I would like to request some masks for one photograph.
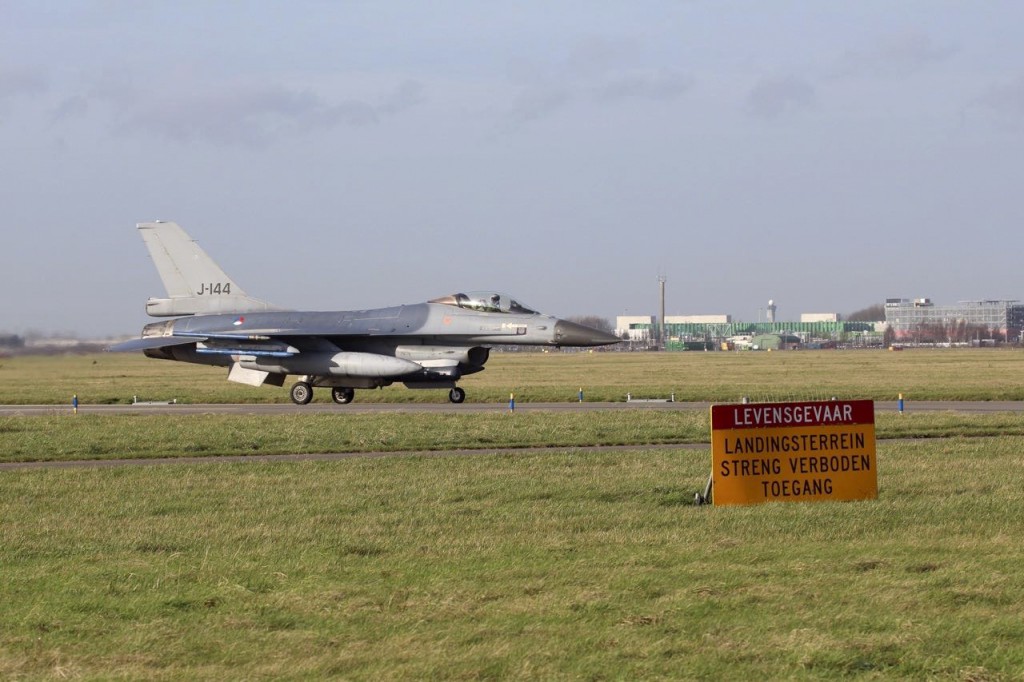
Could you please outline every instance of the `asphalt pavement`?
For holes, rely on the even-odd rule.
[[[329,402],[314,402],[303,406],[287,403],[263,404],[193,404],[145,403],[118,405],[92,405],[84,403],[79,405],[79,413],[104,414],[217,414],[262,415],[328,413],[342,415],[348,413],[385,413],[406,412],[447,414],[500,412],[509,410],[508,402],[492,403],[354,403],[339,405]],[[628,402],[581,402],[545,403],[516,402],[515,412],[548,411],[555,412],[609,410],[708,410],[713,403],[706,402],[632,401]],[[1024,412],[1024,401],[918,401],[906,400],[904,405],[905,413],[928,412],[988,413],[1001,412]],[[70,405],[0,405],[0,416],[31,416],[70,413],[73,409]],[[875,401],[875,413],[897,412],[897,401]]]

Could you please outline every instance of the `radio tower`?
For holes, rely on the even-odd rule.
[[[660,292],[660,307],[659,330],[659,346],[663,351],[666,347],[665,305],[665,289],[666,277],[663,275],[659,275],[658,279]]]

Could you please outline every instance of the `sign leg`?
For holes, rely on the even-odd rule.
[[[699,492],[695,494],[695,504],[698,506],[709,503],[713,480],[713,475],[709,475],[709,478],[705,487],[703,494]]]

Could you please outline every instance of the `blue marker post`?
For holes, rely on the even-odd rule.
[[[904,414],[904,398],[901,392],[898,396],[898,411],[901,416]]]
[[[584,396],[583,389],[581,386],[578,393],[578,402],[582,403],[584,400]]]
[[[514,393],[510,393],[509,406],[509,410],[510,412],[514,412],[515,408],[515,402]]]
[[[77,394],[74,394],[72,400],[73,414],[77,414],[78,412],[78,407],[79,403]]]

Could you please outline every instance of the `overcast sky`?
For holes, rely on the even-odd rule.
[[[138,333],[147,297],[165,295],[134,224],[159,218],[179,222],[248,293],[284,306],[308,309],[350,309],[416,302],[461,290],[499,289],[556,316],[657,314],[659,274],[667,277],[667,314],[727,314],[753,321],[772,297],[783,321],[807,312],[850,312],[893,296],[930,297],[938,303],[1024,296],[1024,3],[927,0],[580,2],[157,2],[0,0],[0,332]]]

